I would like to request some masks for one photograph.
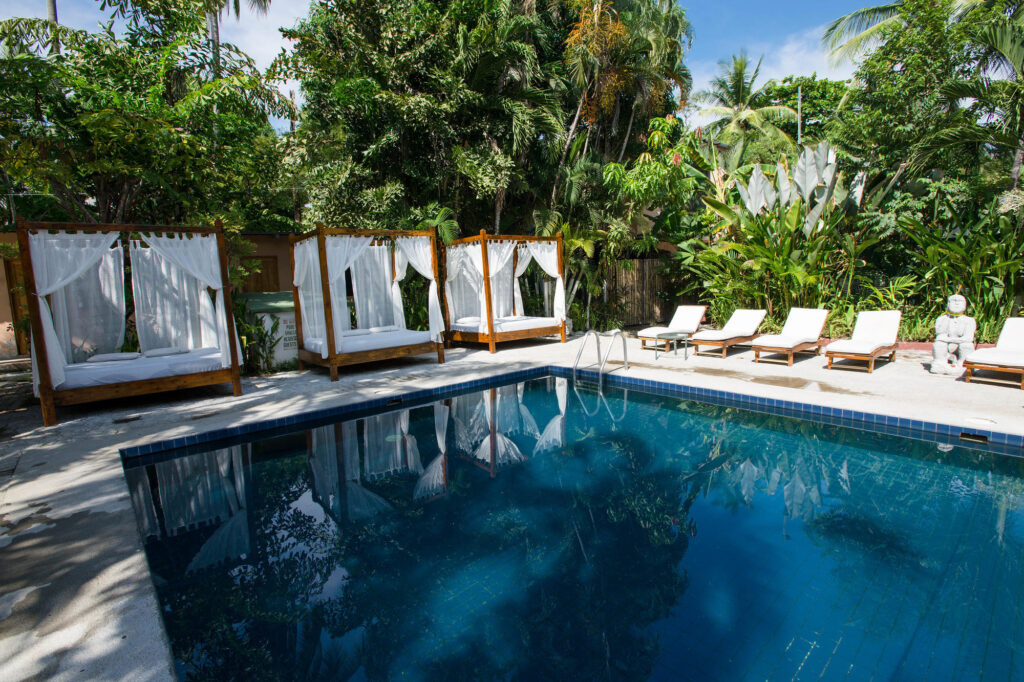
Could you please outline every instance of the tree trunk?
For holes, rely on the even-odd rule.
[[[1012,183],[1012,189],[1016,189],[1018,185],[1022,164],[1024,161],[1024,139],[1022,139],[1019,147],[1015,155],[1011,173]]]
[[[631,107],[631,111],[626,133],[616,162],[621,163],[625,153],[631,134],[631,130],[633,125],[635,113],[635,103]]]
[[[219,30],[219,17],[217,12],[206,12],[206,18],[208,31],[210,38],[213,55],[213,61],[214,79],[221,79],[221,56]],[[217,107],[214,103],[213,108],[214,116],[212,126],[213,139],[212,144],[216,153],[218,132],[216,123]]]
[[[56,0],[47,0],[48,21],[54,26],[59,25],[57,10]],[[50,55],[55,55],[60,54],[60,44],[55,32],[51,37],[50,51]]]
[[[559,175],[566,158],[568,151],[576,132],[585,100],[588,87],[585,87],[581,95],[575,115],[569,130],[568,137],[561,153],[554,178],[550,202],[550,207],[553,208],[557,191]]]

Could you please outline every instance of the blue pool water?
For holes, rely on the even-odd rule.
[[[126,474],[179,674],[184,679],[392,679],[1011,680],[1024,677],[1024,626],[1017,607],[1024,599],[1024,536],[1022,459],[620,389],[597,392],[553,377],[456,396],[438,403],[223,446],[125,462]]]

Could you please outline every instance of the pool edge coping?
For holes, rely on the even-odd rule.
[[[486,389],[517,380],[528,380],[551,376],[566,378],[577,377],[617,388],[634,389],[758,412],[800,419],[817,423],[989,451],[1008,456],[1024,457],[1024,435],[980,428],[898,417],[864,411],[830,407],[806,402],[764,397],[740,392],[697,387],[692,385],[626,376],[612,372],[603,374],[589,369],[577,370],[561,365],[540,365],[536,367],[495,374],[487,377],[438,387],[400,392],[393,395],[308,411],[293,415],[210,430],[186,436],[119,448],[122,462],[149,455],[291,427],[391,407],[417,406],[423,403],[477,388]]]

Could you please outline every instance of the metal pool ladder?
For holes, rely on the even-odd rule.
[[[628,372],[629,364],[627,346],[625,336],[619,328],[605,334],[610,337],[610,344],[606,353],[602,358],[600,346],[600,334],[595,330],[588,330],[578,352],[573,368],[573,382],[577,381],[577,371],[581,357],[587,345],[587,339],[593,336],[595,340],[595,346],[597,361],[594,365],[589,365],[585,367],[598,366],[598,392],[602,393],[603,379],[605,372],[605,367],[614,349],[614,340],[617,336],[621,342],[623,358],[623,368]]]

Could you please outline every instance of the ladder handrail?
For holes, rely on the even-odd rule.
[[[603,380],[605,367],[614,349],[614,338],[619,337],[621,341],[623,353],[624,367],[625,372],[629,370],[629,365],[626,339],[623,333],[620,329],[614,329],[610,335],[609,348],[602,361],[600,366],[599,377],[599,391]]]
[[[595,339],[595,346],[597,358],[596,366],[601,366],[601,356],[599,334],[594,330],[588,330],[585,335],[582,343],[576,357],[573,368],[573,380],[575,384],[577,378],[576,374],[580,359],[586,347],[587,338],[593,335]]]

